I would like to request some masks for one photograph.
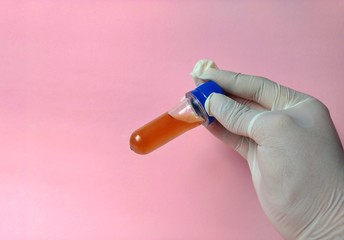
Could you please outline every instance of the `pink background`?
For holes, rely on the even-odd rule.
[[[0,239],[117,239],[121,240],[196,239],[281,239],[263,213],[251,182],[249,170],[245,161],[200,127],[191,131],[150,155],[140,156],[130,151],[128,141],[132,131],[175,105],[185,92],[195,87],[189,74],[198,59],[207,58],[215,60],[220,68],[268,77],[285,85],[316,96],[328,105],[342,140],[344,133],[344,64],[344,1],[180,1],[144,1],[2,0],[0,5]]]

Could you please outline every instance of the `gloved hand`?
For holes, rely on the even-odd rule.
[[[255,189],[264,211],[272,223],[285,239],[344,239],[344,157],[343,148],[326,106],[315,98],[280,85],[265,78],[240,74],[228,71],[219,70],[213,61],[201,60],[196,64],[192,74],[197,85],[207,80],[215,80],[229,95],[211,94],[205,103],[207,112],[219,121],[207,127],[212,133],[226,144],[231,147],[247,160],[250,168]]]

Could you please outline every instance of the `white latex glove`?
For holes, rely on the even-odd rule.
[[[254,186],[264,211],[272,223],[285,239],[344,239],[344,157],[343,148],[326,106],[316,99],[310,96],[282,86],[265,78],[240,74],[227,71],[219,70],[212,61],[201,60],[196,65],[192,74],[197,85],[209,79],[214,80],[227,92],[229,97],[219,94],[211,94],[206,102],[207,112],[219,121],[211,124],[208,128],[212,133],[235,150],[247,160],[251,171]]]

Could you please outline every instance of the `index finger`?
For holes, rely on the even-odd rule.
[[[306,99],[307,95],[296,91],[292,89],[285,87],[266,78],[256,76],[237,73],[230,71],[226,71],[211,67],[205,69],[197,65],[206,64],[212,66],[204,61],[200,61],[195,67],[192,75],[197,78],[205,80],[212,80],[216,82],[227,92],[236,96],[254,101],[261,105],[265,108],[270,110],[277,109],[284,109],[292,106]],[[203,70],[198,72],[197,69],[201,69]]]

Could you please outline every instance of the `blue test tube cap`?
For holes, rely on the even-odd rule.
[[[186,97],[191,99],[193,107],[194,107],[195,111],[205,119],[204,125],[206,126],[212,123],[215,119],[213,116],[209,116],[206,111],[205,109],[205,105],[206,99],[213,93],[215,93],[226,94],[218,84],[211,80],[210,80],[199,86],[192,91],[186,93]]]

